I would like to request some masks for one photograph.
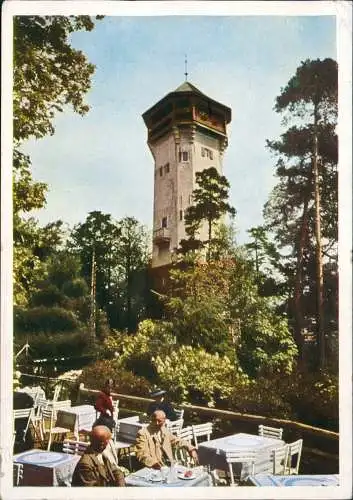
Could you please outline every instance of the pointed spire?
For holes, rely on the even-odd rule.
[[[187,69],[187,56],[185,53],[185,74],[184,72],[185,77],[185,81],[187,81],[188,74]]]

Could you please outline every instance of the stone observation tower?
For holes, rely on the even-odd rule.
[[[196,186],[195,179],[195,173],[213,166],[222,174],[222,163],[224,150],[227,146],[226,126],[231,120],[231,109],[224,105],[208,97],[186,80],[175,90],[169,93],[142,115],[148,131],[148,144],[154,159],[154,191],[152,268],[170,265],[172,254],[179,245],[180,240],[186,237],[184,223],[185,210],[192,204],[192,192]],[[204,239],[208,239],[206,233]]]

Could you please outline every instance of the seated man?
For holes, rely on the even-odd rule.
[[[161,410],[156,410],[152,415],[151,422],[149,425],[140,429],[137,435],[135,448],[137,458],[144,466],[159,469],[165,465],[169,465],[174,463],[172,447],[177,446],[182,447],[187,449],[189,453],[194,459],[197,464],[198,458],[196,449],[188,442],[180,439],[172,434],[165,426],[166,414]]]
[[[155,400],[148,405],[147,412],[148,416],[150,416],[157,410],[162,410],[165,414],[167,419],[173,421],[177,420],[177,416],[171,404],[165,400],[166,391],[162,389],[156,389],[149,394]]]
[[[75,469],[72,481],[72,486],[125,486],[124,474],[111,462],[102,454],[111,438],[111,432],[106,426],[97,426],[92,429],[91,436],[91,443],[82,456]]]

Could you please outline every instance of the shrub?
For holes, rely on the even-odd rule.
[[[41,332],[72,332],[80,328],[81,324],[73,312],[59,307],[47,307],[42,306],[29,309],[16,309],[14,316],[14,326],[15,332],[28,332],[32,333]]]
[[[175,348],[169,355],[164,357],[158,356],[152,360],[156,367],[161,383],[168,388],[169,392],[175,401],[202,404],[206,404],[210,406],[215,406],[216,400],[226,400],[231,394],[235,383],[242,384],[248,384],[250,379],[240,371],[236,369],[234,365],[226,356],[222,357],[217,354],[210,354],[201,348],[194,348],[190,346],[181,346]]]
[[[59,306],[63,305],[65,301],[65,297],[63,293],[54,285],[49,285],[44,289],[40,290],[35,293],[31,299],[31,304],[36,307],[42,306],[46,307],[50,307]]]
[[[18,346],[23,345],[28,341],[32,358],[36,359],[60,357],[69,357],[82,354],[88,347],[89,341],[88,335],[82,332],[73,332],[60,334],[58,333],[52,334],[44,332],[41,332],[30,335],[16,335],[16,343]]]
[[[71,298],[77,298],[86,296],[89,292],[87,284],[85,280],[81,278],[78,278],[71,281],[68,281],[63,284],[62,289],[63,293],[67,296]]]
[[[139,377],[130,372],[123,369],[116,360],[99,360],[94,363],[84,368],[82,373],[78,380],[78,383],[83,382],[87,388],[100,390],[105,380],[111,377],[114,381],[114,392],[118,392],[138,396],[146,397],[152,388],[149,383],[144,377]]]

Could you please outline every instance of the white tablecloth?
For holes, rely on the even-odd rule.
[[[25,386],[27,387],[19,388],[15,391],[20,392],[24,392],[28,394],[34,399],[37,394],[38,394],[39,397],[43,399],[46,399],[46,396],[44,390],[39,386]]]
[[[89,432],[92,428],[92,426],[96,419],[96,411],[93,405],[79,405],[62,410],[58,410],[57,415],[56,425],[62,427],[67,427],[73,430],[74,434],[78,437],[79,433],[81,430]]]
[[[225,453],[229,451],[255,451],[257,457],[255,463],[255,473],[262,472],[271,472],[272,468],[270,456],[273,449],[280,447],[284,445],[284,441],[277,439],[242,433],[232,435],[200,443],[198,449],[198,455],[200,464],[205,465],[211,465],[211,467],[222,470],[228,471],[229,467],[226,461]],[[250,464],[234,464],[235,471],[240,475],[241,479],[251,473]]]
[[[168,483],[164,480],[160,480],[167,477],[167,472],[161,475],[160,471],[151,469],[146,467],[125,477],[126,486],[151,487],[194,487],[192,486],[205,487],[212,486],[212,480],[210,475],[206,472],[200,469],[192,469],[194,472],[194,477],[190,479],[183,479],[181,477],[186,468],[180,465],[176,465],[176,476],[173,482]]]
[[[283,476],[268,474],[259,474],[255,476],[249,476],[248,481],[257,486],[278,486],[276,487],[285,486],[289,487],[296,486],[339,486],[339,475],[283,475]]]
[[[14,463],[23,464],[23,480],[22,485],[27,486],[70,486],[73,473],[80,456],[56,452],[33,449],[14,456]]]

